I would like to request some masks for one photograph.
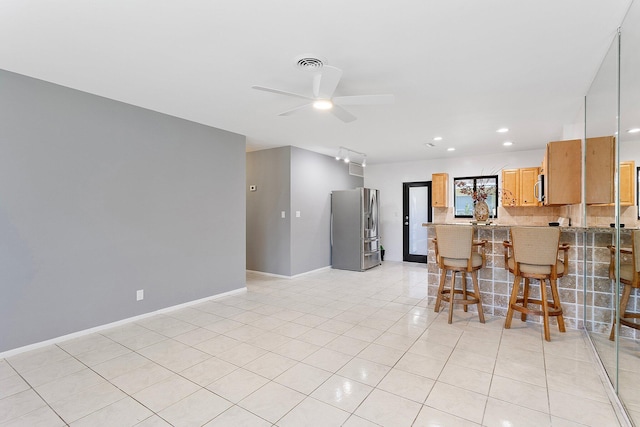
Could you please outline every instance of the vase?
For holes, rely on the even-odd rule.
[[[489,216],[489,208],[487,204],[484,200],[480,200],[475,203],[474,208],[474,219],[479,222],[485,222],[488,220]]]

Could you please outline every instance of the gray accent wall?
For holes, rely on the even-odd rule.
[[[348,165],[331,157],[295,147],[289,146],[247,153],[247,269],[285,276],[292,276],[330,266],[330,195],[332,190],[350,189],[363,186],[363,178],[348,175]],[[258,189],[254,192],[249,190],[249,185],[256,185]],[[285,219],[281,218],[281,211],[285,211]],[[295,216],[299,210],[300,217]]]
[[[291,275],[290,268],[291,247],[290,242],[291,231],[290,226],[291,217],[290,212],[290,163],[291,155],[290,146],[251,152],[246,154],[247,180],[246,192],[247,218],[246,228],[247,266],[248,270],[265,272],[287,276]],[[256,185],[256,191],[249,191],[250,185]],[[285,218],[280,214],[285,211]]]
[[[0,352],[240,288],[245,287],[245,136],[235,134],[12,73],[0,71]],[[144,289],[144,300],[136,302],[136,290]]]

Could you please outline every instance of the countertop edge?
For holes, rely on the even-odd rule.
[[[428,223],[422,223],[422,227],[429,227],[439,225],[450,225],[471,226],[478,229],[508,229],[512,227],[519,226],[544,227],[550,227],[547,225],[532,225],[510,224],[492,224],[488,225],[482,224],[460,223],[440,223],[430,222]],[[589,232],[610,233],[614,233],[616,229],[611,227],[589,227],[567,226],[559,226],[560,230],[564,232]],[[638,228],[626,228],[620,228],[620,232],[631,231]]]

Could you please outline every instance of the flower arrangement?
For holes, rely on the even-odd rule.
[[[475,204],[479,201],[486,201],[487,198],[492,195],[502,195],[502,202],[503,206],[515,206],[516,202],[515,197],[509,189],[502,189],[497,192],[495,185],[487,185],[482,182],[478,182],[475,189],[464,182],[461,181],[456,184],[460,193],[471,197]]]
[[[474,203],[480,201],[484,201],[491,195],[495,194],[496,189],[495,186],[486,186],[485,184],[481,183],[477,185],[475,190],[461,181],[457,185],[461,194],[467,195],[472,197]]]

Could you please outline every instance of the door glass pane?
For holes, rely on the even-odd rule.
[[[415,255],[427,255],[428,248],[427,235],[427,229],[421,224],[428,222],[428,213],[427,209],[428,199],[428,187],[409,187],[409,253]]]

